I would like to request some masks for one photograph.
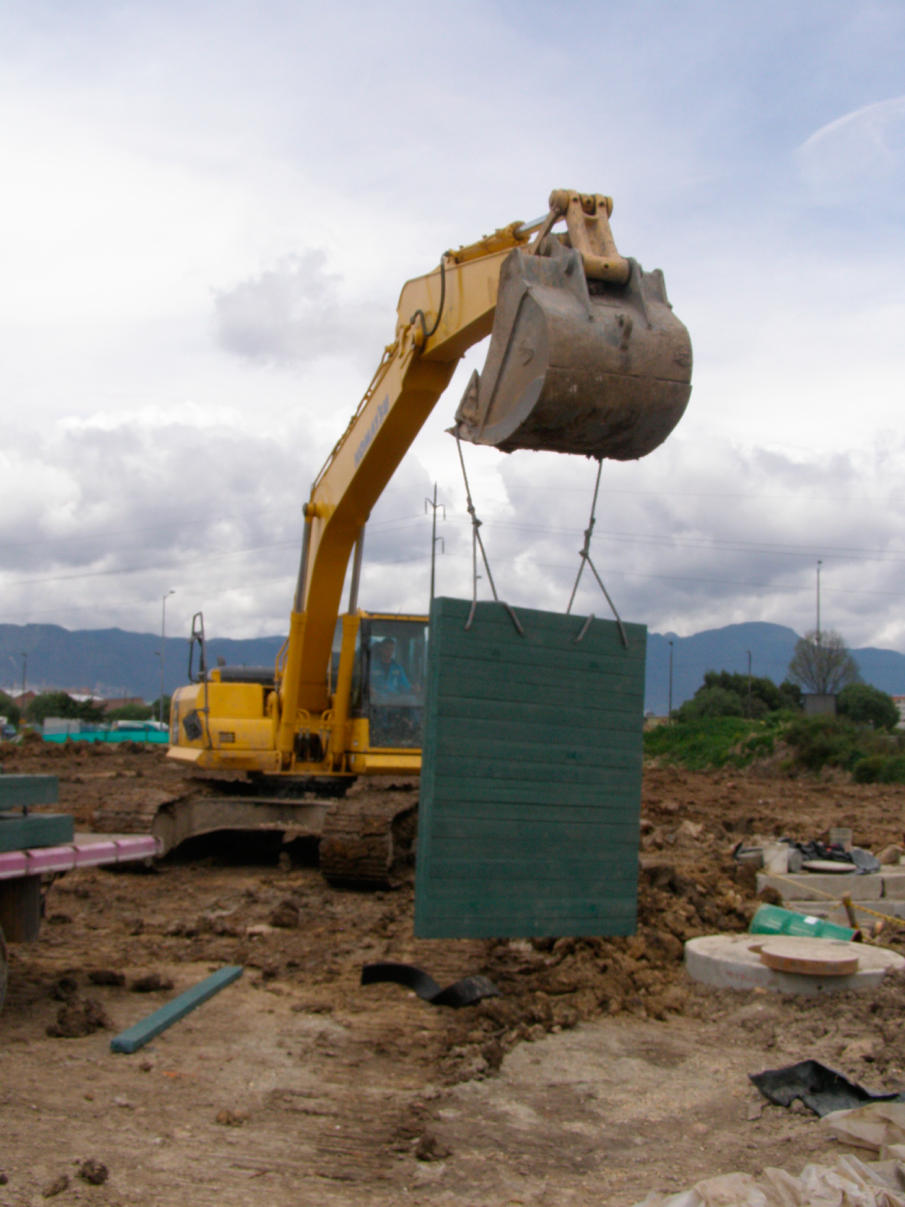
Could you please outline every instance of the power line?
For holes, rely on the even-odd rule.
[[[621,571],[608,568],[606,575],[669,582],[685,582],[713,586],[741,587],[773,592],[796,593],[813,590],[809,585],[798,586],[764,583],[754,583],[736,580],[716,580],[687,576],[670,576]],[[837,595],[876,595],[897,598],[905,598],[905,591],[899,592],[871,591],[841,588],[829,588],[822,586],[821,592]],[[420,553],[407,557],[379,563],[384,566],[402,565],[412,562],[427,560],[429,554]],[[572,571],[575,566],[532,561],[530,566],[546,569]],[[508,559],[494,556],[493,563],[520,565],[518,559]],[[453,560],[469,560],[469,554],[449,554]]]
[[[0,581],[0,587],[11,587],[40,584],[48,582],[69,581],[99,577],[108,577],[147,572],[163,572],[174,573],[188,567],[249,553],[265,550],[290,547],[297,548],[298,541],[285,541],[266,545],[255,546],[164,565],[148,565],[43,577],[38,579]]]
[[[175,521],[162,524],[140,525],[127,528],[82,534],[72,533],[41,537],[17,542],[0,543],[0,551],[63,543],[69,544],[76,542],[95,541],[117,536],[130,536],[140,532],[171,531],[205,528],[230,521],[264,516],[278,512],[292,512],[301,517],[301,504],[292,504],[200,519]],[[371,528],[420,517],[415,514],[369,522]],[[301,545],[301,534],[297,541]]]

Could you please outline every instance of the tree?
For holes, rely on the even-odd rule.
[[[743,673],[710,670],[705,672],[703,684],[697,690],[692,700],[685,701],[676,714],[679,719],[690,720],[708,716],[744,716],[760,720],[769,713],[784,710],[801,711],[801,690],[787,681],[778,687],[769,677],[750,677]]]
[[[746,703],[745,714],[755,718],[763,717],[767,713],[785,709],[798,710],[801,706],[801,690],[786,681],[778,687],[768,676],[753,676],[749,679],[746,674],[724,671],[706,671],[704,677],[703,687],[698,689],[696,697],[707,689],[717,687],[736,693]],[[747,703],[750,694],[750,711]]]
[[[870,685],[862,683],[856,683],[846,686],[837,696],[837,712],[858,723],[871,724],[876,728],[894,729],[901,720],[897,705],[891,696]]]
[[[726,689],[718,685],[705,686],[696,691],[694,698],[685,701],[674,714],[678,721],[693,721],[708,717],[745,716],[746,702],[738,692]]]
[[[857,664],[849,653],[842,637],[838,632],[831,630],[822,631],[812,630],[797,641],[788,669],[788,678],[800,684],[805,691],[816,694],[827,695],[839,693],[844,687],[860,681],[860,673]]]
[[[17,727],[20,719],[20,708],[10,696],[6,693],[0,691],[0,714],[5,715],[9,723]]]
[[[103,708],[88,701],[80,702],[75,700],[63,691],[39,693],[26,707],[26,716],[31,720],[42,724],[46,717],[56,717],[81,720],[97,723],[104,718]]]
[[[156,715],[151,705],[129,703],[118,708],[109,710],[105,714],[105,719],[111,722],[115,722],[120,720],[141,721],[155,719]]]
[[[801,711],[803,707],[803,694],[800,685],[792,682],[787,677],[779,687],[783,702],[782,707],[790,709],[794,711]]]

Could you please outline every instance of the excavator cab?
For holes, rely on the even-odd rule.
[[[455,435],[509,452],[519,449],[543,450],[622,460],[641,458],[662,444],[681,418],[690,397],[692,356],[689,334],[668,303],[662,271],[647,272],[618,253],[609,227],[612,199],[557,189],[550,197],[550,215],[530,249],[513,248],[501,266],[496,311],[487,358],[481,374],[474,372],[456,414]],[[561,234],[552,233],[552,226],[562,218],[568,229]]]
[[[342,618],[337,622],[332,652],[329,691],[334,692],[339,682],[343,639],[343,620],[356,619],[349,703],[349,716],[352,729],[352,763],[377,755],[385,760],[395,751],[420,751],[422,740],[428,641],[428,620],[427,616],[403,617],[360,614],[355,618]]]

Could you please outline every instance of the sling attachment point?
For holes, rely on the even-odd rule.
[[[569,602],[566,615],[570,614],[585,565],[588,565],[609,604],[615,618],[624,649],[628,649],[629,644],[623,624],[616,608],[590,556],[590,545],[596,521],[595,515],[602,469],[602,459],[598,459],[598,467],[588,528],[584,529],[584,544],[579,553],[581,561]],[[594,615],[591,615],[575,641],[575,644],[584,637]]]
[[[472,528],[472,547],[473,595],[468,617],[464,629],[470,631],[475,615],[477,603],[477,585],[479,577],[477,566],[477,553],[479,548],[490,587],[495,601],[502,604],[520,636],[525,637],[524,629],[512,607],[504,601],[500,601],[495,585],[486,552],[480,532],[482,522],[478,519],[471,494],[459,437],[456,435],[457,450],[462,471],[466,494],[467,510],[471,518]]]

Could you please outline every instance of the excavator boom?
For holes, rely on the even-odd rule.
[[[306,509],[305,543],[282,680],[279,746],[285,764],[290,758],[300,710],[309,715],[328,708],[325,672],[350,553],[373,507],[450,380],[461,356],[476,342],[493,333],[484,373],[473,379],[456,416],[457,436],[510,451],[525,448],[625,459],[643,456],[661,443],[682,416],[690,394],[691,348],[688,333],[669,307],[661,272],[649,273],[619,255],[608,224],[613,202],[607,197],[556,190],[536,239],[529,245],[529,227],[514,223],[479,243],[445,255],[438,269],[403,286],[395,335],[358,410],[315,481]],[[568,225],[562,238],[551,231],[560,218]]]

